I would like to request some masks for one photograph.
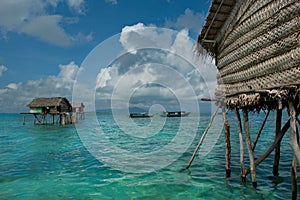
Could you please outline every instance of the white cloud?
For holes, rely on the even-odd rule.
[[[2,65],[0,65],[0,78],[2,76],[4,72],[8,70],[8,68],[6,66]]]
[[[105,2],[110,3],[114,5],[116,5],[118,3],[117,0],[105,0]]]
[[[21,83],[11,83],[7,85],[8,90],[9,89],[16,90],[23,84]]]
[[[67,0],[67,2],[70,8],[80,14],[84,14],[85,10],[84,6],[85,0]]]
[[[71,81],[75,80],[77,73],[79,70],[78,64],[77,66],[74,61],[70,62],[69,64],[65,65],[60,64],[59,66],[60,70],[60,71],[57,77],[62,80],[64,81],[68,81],[73,82]]]
[[[110,76],[111,72],[110,71],[111,67],[107,68],[103,68],[101,69],[99,74],[97,76],[96,84],[96,88],[103,88],[107,86],[107,82],[111,80],[111,74]]]
[[[76,43],[87,43],[93,41],[94,37],[93,33],[89,33],[88,35],[86,35],[80,32],[76,35],[71,37],[71,40],[75,42]]]
[[[56,8],[60,4],[66,3],[72,11],[73,10],[76,14],[84,14],[84,6],[85,0],[17,0],[0,0],[0,28],[1,36],[7,41],[9,32],[23,33],[40,39],[51,44],[62,46],[66,46],[71,44],[71,42],[76,42],[79,40],[74,40],[75,36],[66,32],[63,26],[63,22],[68,23],[71,18],[67,16],[65,21],[63,15],[57,15],[50,13],[48,13],[50,9],[48,8]],[[91,35],[87,35],[85,41],[90,42],[93,39]],[[81,32],[80,38],[85,38]],[[73,23],[79,22],[74,20],[73,19]],[[84,41],[82,39],[79,41]]]
[[[169,28],[184,29],[188,29],[196,33],[199,33],[204,22],[205,17],[203,13],[194,13],[191,9],[187,8],[185,11],[185,13],[179,16],[175,22],[168,19],[166,19],[165,26]]]
[[[42,13],[44,8],[42,1],[36,0],[22,0],[18,1],[12,0],[4,0],[0,1],[0,27],[9,31],[14,31],[18,29],[24,23],[25,23],[33,17]]]
[[[119,41],[122,45],[124,49],[123,54],[114,61],[109,67],[101,69],[97,77],[97,100],[119,99],[118,106],[125,106],[129,97],[136,100],[136,105],[145,104],[151,100],[152,103],[166,101],[174,101],[174,98],[189,100],[194,99],[198,100],[203,97],[209,97],[213,95],[216,84],[216,69],[212,60],[207,59],[207,56],[198,56],[195,52],[195,41],[191,40],[188,30],[184,29],[178,32],[172,31],[168,29],[161,29],[154,27],[150,28],[141,23],[131,26],[127,26],[122,29]],[[126,102],[121,103],[122,100]]]
[[[172,38],[170,37],[172,33],[171,31],[166,30],[162,33],[157,32],[155,27],[151,28],[147,27],[142,23],[138,23],[138,24],[131,26],[125,26],[122,30],[120,38],[120,41],[125,50],[130,52],[135,53],[137,49],[141,47],[153,48],[157,48],[168,49],[171,44],[171,40]]]
[[[81,68],[73,62],[68,63],[70,64],[63,65],[59,65],[60,71],[58,75],[54,76],[48,76],[47,78],[36,80],[30,80],[25,83],[12,83],[8,84],[5,88],[0,88],[0,105],[1,111],[6,112],[19,112],[27,110],[26,106],[33,98],[38,97],[51,97],[62,96],[67,97],[71,102],[72,92],[73,87],[77,74]]]
[[[62,17],[58,15],[42,15],[44,16],[39,16],[33,19],[29,22],[25,24],[20,28],[20,32],[25,33],[29,35],[34,36],[40,39],[49,43],[61,46],[66,46],[70,45],[71,40],[62,27],[59,26],[60,20],[61,22]]]

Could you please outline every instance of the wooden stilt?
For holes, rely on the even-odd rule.
[[[244,165],[244,146],[243,137],[242,133],[243,133],[241,120],[239,111],[236,107],[235,109],[235,112],[237,117],[238,123],[239,135],[240,151],[240,161],[241,173],[240,175],[243,182],[245,182],[246,179]]]
[[[261,134],[265,124],[269,115],[270,111],[269,109],[264,119],[259,131],[258,131],[256,139],[254,143],[253,144],[252,150],[254,151],[256,147],[256,145]]]
[[[295,109],[296,104],[295,101],[291,100],[288,101],[288,105],[290,116],[290,144],[292,149],[294,153],[294,157],[293,159],[291,171],[292,181],[292,199],[297,199],[297,164],[300,163],[300,156],[299,141],[299,137],[297,127],[297,118],[298,114]]]
[[[231,156],[231,152],[230,135],[230,127],[226,117],[226,111],[224,103],[222,106],[222,113],[224,125],[225,142],[226,144],[226,156],[225,154],[226,162],[226,178],[229,178],[231,175],[230,162]]]
[[[290,144],[296,158],[298,163],[300,163],[300,151],[298,142],[297,127],[296,121],[297,115],[295,108],[295,105],[293,101],[291,100],[288,101],[288,102],[290,117]]]
[[[255,166],[257,167],[265,158],[269,156],[271,152],[272,152],[282,139],[284,135],[288,130],[290,127],[290,118],[284,125],[279,133],[276,138],[272,145],[267,149],[265,153],[258,158],[255,162]],[[296,112],[296,116],[298,116],[300,112],[300,107],[299,105]],[[246,171],[246,175],[250,173],[250,166]]]
[[[297,160],[295,156],[294,156],[291,169],[292,185],[292,199],[295,200],[297,199]]]
[[[36,118],[37,120],[36,114],[34,114],[34,124],[36,124]]]
[[[59,124],[60,117],[59,113],[57,116],[56,114],[56,124]]]
[[[276,114],[276,128],[275,139],[279,133],[281,129],[282,113],[282,104],[281,99],[278,103],[278,106]],[[280,156],[280,145],[281,141],[279,141],[279,143],[275,149],[274,159],[273,168],[273,174],[274,176],[278,176],[279,175],[278,171]]]
[[[26,116],[24,114],[23,116],[23,125],[25,125],[25,120]]]
[[[207,127],[201,137],[197,145],[189,162],[186,167],[187,170],[191,165],[203,141],[209,129],[210,128],[215,117],[218,112],[219,108],[219,105],[211,117],[210,121]]]
[[[257,187],[256,174],[256,169],[254,159],[254,153],[252,149],[250,134],[249,122],[248,115],[248,111],[245,109],[243,109],[244,123],[244,128],[246,135],[246,139],[247,143],[248,151],[250,162],[250,166],[252,181],[252,183],[255,189]]]
[[[35,119],[34,122],[35,125],[37,120],[39,124],[43,124],[42,118],[43,120],[42,115],[40,120],[37,115],[38,114],[34,114]]]

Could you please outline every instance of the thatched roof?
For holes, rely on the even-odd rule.
[[[62,102],[65,102],[70,108],[71,106],[71,105],[68,100],[64,97],[55,97],[53,98],[36,98],[31,101],[27,106],[31,108],[44,107],[51,107],[60,106]]]
[[[208,16],[207,16],[205,25],[204,26],[198,38],[198,43],[209,52],[215,53],[215,48],[216,38],[222,27],[226,21],[229,16],[229,15],[234,7],[236,0],[214,0],[211,5]]]

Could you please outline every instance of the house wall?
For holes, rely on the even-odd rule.
[[[217,38],[217,59],[219,73],[218,80],[218,87],[216,91],[216,96],[227,95],[264,89],[278,87],[283,85],[296,84],[300,84],[300,2],[297,0],[279,0],[273,1],[269,0],[259,1],[244,0],[238,10],[233,10]]]
[[[60,104],[60,108],[61,112],[71,112],[72,110],[72,109],[69,104],[65,101],[61,101]]]

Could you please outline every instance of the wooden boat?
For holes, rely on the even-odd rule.
[[[176,111],[174,112],[164,112],[160,115],[163,117],[184,117],[189,115],[190,113],[191,112],[180,111]]]
[[[144,112],[142,113],[130,113],[129,117],[132,118],[148,118],[153,116],[148,114],[150,113]]]

